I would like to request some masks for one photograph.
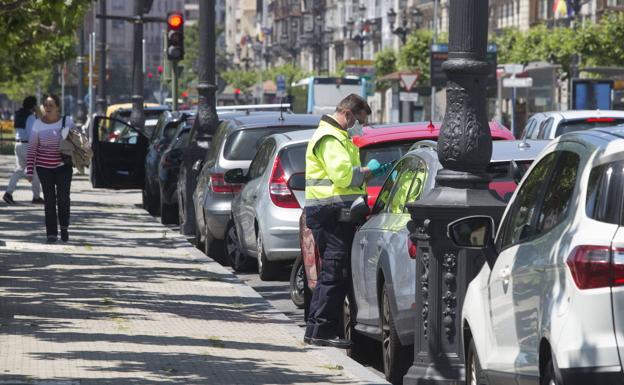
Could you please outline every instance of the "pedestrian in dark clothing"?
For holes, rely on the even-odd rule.
[[[66,137],[70,128],[74,126],[73,122],[70,117],[60,117],[60,99],[55,95],[51,94],[44,98],[43,104],[45,112],[41,119],[36,121],[29,143],[27,162],[27,174],[30,181],[35,167],[41,181],[45,203],[45,219],[47,243],[53,243],[57,241],[58,230],[57,219],[60,226],[61,240],[66,243],[69,238],[68,232],[70,213],[70,190],[73,171],[71,163],[65,163],[61,157],[60,146],[61,140]]]

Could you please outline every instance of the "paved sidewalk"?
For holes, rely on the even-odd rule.
[[[30,204],[31,194],[26,181],[21,182],[14,196],[19,206],[8,206],[0,201],[0,384],[110,385],[141,384],[385,384],[358,364],[332,349],[303,346],[300,330],[256,293],[218,264],[207,258],[171,229],[164,227],[139,207],[141,193],[133,191],[92,190],[86,176],[75,177],[72,186],[72,212],[69,244],[46,245],[42,206]],[[11,156],[0,156],[0,193],[4,192],[13,161]]]

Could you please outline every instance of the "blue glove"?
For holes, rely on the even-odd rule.
[[[393,166],[392,162],[389,162],[382,164],[379,168],[374,171],[372,171],[372,174],[375,176],[383,176],[387,174],[392,168]]]
[[[371,159],[367,164],[366,168],[367,167],[373,174],[381,167],[381,164],[375,159]]]
[[[390,177],[392,181],[392,182],[396,182],[398,174],[397,170],[395,170],[391,173]]]

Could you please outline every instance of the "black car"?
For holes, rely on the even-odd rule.
[[[185,235],[197,235],[195,212],[193,202],[193,195],[196,186],[201,164],[206,157],[212,138],[210,133],[200,131],[196,124],[192,129],[189,138],[189,146],[183,157],[182,165],[181,167],[177,192],[178,197],[180,232]],[[221,107],[216,107],[219,123],[224,119],[239,116],[265,114],[270,113],[275,114],[279,114],[279,110],[288,111],[290,107],[290,104],[277,105],[245,105]],[[201,243],[197,240],[197,244],[201,249]]]
[[[131,109],[123,108],[112,113],[110,117],[95,115],[90,126],[90,136],[94,153],[90,170],[90,179],[94,188],[137,189],[143,188],[145,177],[144,163],[148,145],[155,125],[159,115],[168,109],[165,105],[156,107],[145,107],[145,124],[143,128],[133,127],[130,122]]]
[[[180,120],[184,119],[188,115],[193,115],[192,111],[182,111],[178,112],[164,111],[161,115],[154,129],[147,152],[145,160],[145,182],[142,193],[143,197],[143,206],[151,215],[158,215],[160,212],[160,191],[158,175],[158,168],[162,155],[168,148],[175,136],[178,129]]]
[[[189,136],[194,119],[194,115],[186,114],[178,122],[176,132],[170,145],[163,153],[158,164],[158,177],[160,204],[161,223],[166,224],[178,224],[178,205],[176,192],[181,163],[183,154],[189,149]]]

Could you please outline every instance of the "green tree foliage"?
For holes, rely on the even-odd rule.
[[[386,48],[376,54],[374,59],[375,63],[375,71],[377,79],[383,76],[397,71],[397,56],[395,51],[390,48]],[[384,82],[377,80],[376,83],[376,87],[379,89],[386,89],[391,86],[389,82]]]
[[[75,34],[83,19],[84,14],[91,4],[91,0],[74,0],[54,1],[32,0],[0,0],[0,16],[3,20],[0,24],[0,58],[0,82],[7,88],[31,78],[34,73],[47,69],[52,69],[53,65],[69,59],[75,55]]]
[[[275,67],[269,68],[261,73],[261,80],[269,80],[276,81],[277,76],[281,74],[285,77],[286,83],[287,92],[290,92],[291,85],[292,83],[312,75],[310,72],[303,71],[301,68],[290,63],[288,63],[283,65]]]
[[[250,71],[240,70],[229,70],[221,73],[220,76],[224,79],[227,84],[244,92],[256,84],[260,77],[258,73],[254,71]]]
[[[185,27],[184,47],[185,53],[184,59],[180,63],[184,68],[180,81],[180,89],[192,91],[196,88],[199,75],[198,73],[199,57],[199,37],[198,24],[196,23]],[[217,76],[221,76],[222,73],[230,69],[230,64],[224,47],[217,45],[216,50],[216,68]],[[223,27],[217,27],[216,32],[217,39],[220,34],[224,33]]]
[[[421,29],[413,32],[408,38],[406,44],[400,49],[398,57],[399,69],[409,71],[417,71],[421,73],[420,81],[425,81],[429,79],[430,67],[430,48],[433,38],[433,31]]]

